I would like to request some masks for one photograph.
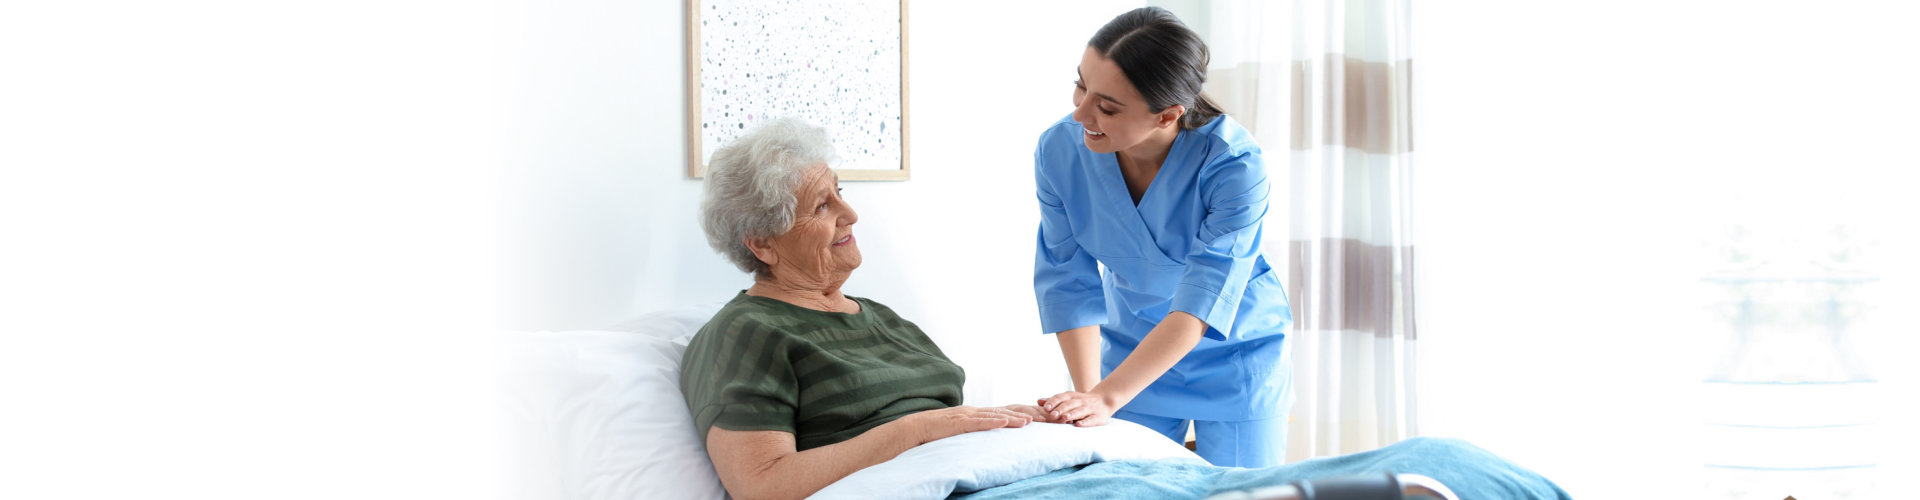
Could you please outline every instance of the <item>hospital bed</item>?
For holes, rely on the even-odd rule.
[[[723,303],[713,303],[660,311],[605,330],[510,333],[507,342],[507,404],[512,420],[514,490],[518,498],[610,499],[657,498],[726,499],[726,494],[694,429],[678,388],[679,360],[687,341]],[[823,490],[816,498],[946,498],[950,493],[976,491],[982,495],[1042,480],[1073,468],[1095,469],[1175,463],[1193,467],[1208,467],[1188,450],[1143,427],[1120,421],[1106,426],[1081,429],[1057,423],[960,435],[918,447],[891,461],[861,471]],[[1227,500],[1436,498],[1451,500],[1459,497],[1434,478],[1415,474],[1373,474],[1260,484],[1214,492],[1210,498]],[[1065,452],[1025,452],[1021,449],[1071,449],[1089,440],[1108,444]]]

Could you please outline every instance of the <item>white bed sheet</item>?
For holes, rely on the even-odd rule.
[[[863,469],[829,486],[811,497],[817,499],[867,499],[872,498],[941,499],[956,491],[975,491],[1007,484],[1071,466],[1114,460],[1182,458],[1201,459],[1190,451],[1161,434],[1131,422],[1113,420],[1107,425],[1083,428],[1065,424],[1036,423],[1023,427],[962,434],[916,447],[889,461]]]

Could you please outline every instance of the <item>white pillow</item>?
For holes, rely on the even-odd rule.
[[[665,311],[627,323],[637,331],[581,331],[509,334],[509,409],[516,431],[515,469],[526,474],[517,485],[517,498],[592,499],[686,498],[691,499],[723,499],[727,496],[695,431],[678,384],[680,361],[688,340],[721,304],[715,303]]]
[[[722,307],[729,301],[723,301],[666,309],[649,313],[640,317],[609,327],[604,330],[636,333],[662,339],[680,339],[682,346]]]
[[[836,482],[812,496],[813,500],[882,498],[895,499],[941,499],[956,491],[974,491],[1004,485],[1067,467],[1097,462],[1137,459],[1203,459],[1163,435],[1132,422],[1116,419],[1103,426],[1082,428],[1067,424],[1034,423],[1020,428],[1006,428],[957,435],[918,446],[886,462],[866,468]]]

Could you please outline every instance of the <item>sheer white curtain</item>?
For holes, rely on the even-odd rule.
[[[1229,0],[1179,5],[1185,18],[1208,38],[1212,55],[1207,92],[1257,136],[1267,153],[1278,196],[1267,220],[1268,256],[1290,263],[1288,289],[1297,319],[1289,337],[1294,343],[1296,400],[1288,447],[1288,461],[1374,449],[1416,435],[1416,335],[1414,318],[1410,195],[1411,108],[1409,0],[1299,0],[1291,1]]]

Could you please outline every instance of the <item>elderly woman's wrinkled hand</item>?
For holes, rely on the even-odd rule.
[[[948,408],[924,411],[903,417],[902,421],[910,422],[918,431],[921,444],[965,433],[989,430],[1000,428],[1014,428],[1023,427],[1035,420],[1032,415],[1003,407],[982,408],[967,406],[957,406]]]

